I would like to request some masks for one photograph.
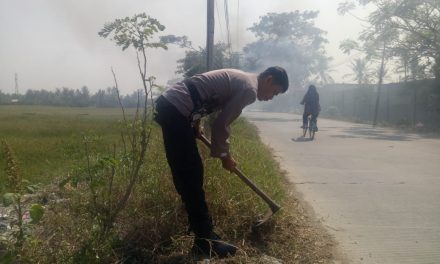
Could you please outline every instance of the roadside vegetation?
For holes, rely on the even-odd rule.
[[[32,183],[45,183],[36,193],[34,201],[44,205],[44,213],[39,222],[29,227],[22,244],[14,247],[16,253],[12,263],[191,263],[188,253],[192,244],[192,236],[187,233],[187,220],[180,199],[174,189],[164,154],[160,130],[156,125],[152,125],[151,139],[145,161],[139,173],[139,178],[127,204],[118,215],[110,231],[105,236],[99,235],[101,213],[97,213],[87,181],[72,181],[72,176],[86,166],[85,157],[84,138],[94,138],[88,143],[96,158],[113,156],[115,142],[120,149],[121,116],[120,109],[2,106],[0,113],[0,134],[14,152],[17,165],[24,178]],[[258,229],[252,228],[253,223],[268,210],[266,205],[234,175],[224,171],[218,161],[209,157],[209,152],[203,144],[199,146],[204,161],[206,174],[205,184],[208,201],[218,233],[223,237],[239,248],[237,257],[217,261],[221,263],[264,263],[265,256],[271,256],[288,263],[330,263],[333,257],[331,239],[305,213],[298,202],[288,190],[288,186],[270,152],[259,140],[256,129],[241,118],[233,126],[232,148],[242,170],[274,199],[282,204],[283,208],[270,222]],[[6,182],[6,158],[3,150],[0,156],[2,167],[0,174],[1,183]],[[115,181],[113,189],[116,198],[127,184],[124,180]],[[105,188],[97,182],[98,198],[102,199]],[[103,174],[94,173],[95,178]],[[2,194],[6,192],[4,184]]]

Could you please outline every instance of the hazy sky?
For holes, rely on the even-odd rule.
[[[0,91],[11,93],[15,88],[14,74],[18,73],[19,92],[23,93],[28,89],[40,89],[53,90],[60,87],[79,88],[85,85],[93,92],[113,86],[113,82],[110,67],[115,69],[122,93],[129,93],[141,87],[137,67],[135,53],[128,49],[124,52],[111,41],[99,37],[97,33],[106,22],[143,12],[159,20],[167,28],[161,35],[175,34],[188,36],[195,46],[204,46],[206,41],[206,0],[88,0],[0,0]],[[342,81],[341,77],[347,71],[350,58],[340,52],[338,48],[340,41],[348,37],[355,38],[362,27],[358,21],[349,16],[338,16],[337,9],[338,0],[310,0],[306,1],[280,0],[261,1],[253,0],[228,0],[233,51],[254,40],[253,35],[246,30],[262,16],[270,12],[288,12],[296,10],[319,10],[320,14],[316,20],[316,26],[326,31],[329,43],[326,47],[328,54],[334,58],[331,65],[335,66],[330,74],[338,81]],[[149,75],[156,75],[159,84],[165,84],[167,80],[176,77],[176,60],[184,56],[184,50],[176,47],[171,47],[168,51],[158,50],[149,50],[149,60],[148,65]],[[224,0],[217,0],[215,13],[216,25],[215,39],[226,42],[226,29],[223,6]]]

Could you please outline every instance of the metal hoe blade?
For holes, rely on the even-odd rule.
[[[274,212],[270,211],[268,211],[264,216],[263,218],[258,220],[258,221],[255,222],[254,227],[258,227],[262,225],[268,221],[274,214]]]

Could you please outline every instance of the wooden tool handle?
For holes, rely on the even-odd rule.
[[[282,207],[279,205],[274,201],[248,178],[244,175],[244,173],[240,171],[236,166],[233,171],[243,182],[247,185],[259,196],[268,204],[273,214],[274,213],[276,212]],[[211,148],[211,142],[202,134],[200,138],[200,139],[204,144],[210,148]]]

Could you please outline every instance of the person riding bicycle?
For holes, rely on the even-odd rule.
[[[303,122],[303,126],[302,124],[301,128],[304,128],[308,126],[308,116],[312,115],[311,116],[311,120],[315,125],[315,131],[318,131],[317,122],[317,118],[321,109],[319,102],[319,95],[314,85],[310,85],[303,99],[300,104],[304,105]]]

